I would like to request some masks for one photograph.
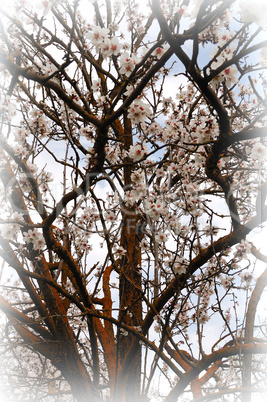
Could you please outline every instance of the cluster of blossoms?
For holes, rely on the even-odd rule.
[[[42,172],[38,177],[37,181],[38,181],[39,188],[43,193],[47,193],[45,192],[49,191],[49,183],[53,182],[53,180],[52,173],[48,172]]]
[[[198,189],[196,185],[192,184],[189,183],[189,184],[185,186],[186,194],[187,192],[186,203],[186,208],[190,213],[192,215],[197,216],[201,216],[203,213],[203,208],[199,207],[201,206],[201,199],[198,195]]]
[[[52,75],[57,72],[57,67],[53,64],[51,60],[46,60],[46,61],[37,65],[37,70],[38,72],[41,71],[41,74],[45,76],[49,76]],[[56,79],[56,74],[54,77],[55,81]]]
[[[76,250],[78,254],[82,254],[85,252],[91,251],[92,250],[92,246],[88,243],[88,237],[89,237],[87,233],[83,233],[79,232],[80,235],[75,237],[75,244]]]
[[[115,145],[115,146],[110,145],[112,144],[108,144],[105,148],[106,159],[112,164],[116,164],[117,160],[118,161],[120,153],[121,153],[119,147]]]
[[[242,0],[244,1],[240,2],[240,6],[242,21],[247,22],[249,23],[254,22],[261,27],[265,27],[267,24],[267,5],[265,1],[263,0],[257,0],[257,2],[253,3],[253,7],[251,7],[251,2],[248,0]]]
[[[132,55],[130,56],[128,52],[123,52],[120,57],[120,63],[121,67],[120,69],[120,73],[128,77],[130,76],[139,60],[137,56],[136,55]]]
[[[24,145],[25,143],[26,138],[28,134],[27,134],[26,130],[22,127],[17,130],[13,132],[14,138],[16,142],[20,145]]]
[[[132,121],[133,123],[138,124],[144,122],[150,115],[151,117],[151,111],[149,105],[145,103],[140,99],[136,99],[131,105],[128,111],[128,116]]]
[[[45,246],[45,241],[42,234],[36,229],[32,229],[34,230],[29,230],[24,234],[23,238],[26,244],[32,244],[34,250],[38,251],[40,252],[44,250]]]
[[[138,161],[144,157],[148,151],[148,149],[145,143],[140,144],[132,145],[129,150],[129,156],[134,162]]]
[[[226,68],[214,78],[212,82],[212,86],[215,88],[217,88],[219,84],[223,83],[222,82],[226,84],[227,87],[229,87],[238,82],[238,71],[236,67],[232,65]],[[213,65],[216,69],[215,63]],[[221,65],[221,63],[218,64]]]
[[[200,324],[204,324],[209,321],[210,318],[207,311],[203,308],[201,308],[199,312],[192,317],[192,318],[194,322],[197,318],[197,320],[199,323]]]
[[[94,226],[99,218],[99,215],[96,209],[92,207],[85,207],[77,218],[77,222],[78,226],[73,226],[73,235],[76,239],[76,236],[80,237],[80,232],[86,231],[87,235],[88,236],[89,236],[89,232]]]
[[[255,142],[251,151],[251,153],[250,155],[252,159],[256,160],[261,163],[266,160],[267,152],[267,147],[261,143],[259,142]]]
[[[183,257],[177,256],[173,259],[170,259],[165,262],[166,266],[170,268],[173,273],[178,275],[185,274],[188,266],[188,261]]]
[[[149,194],[151,195],[145,199],[144,202],[144,208],[145,212],[148,216],[154,220],[158,220],[161,215],[165,217],[167,210],[167,206],[165,202],[160,198],[162,197],[154,197],[153,194]]]
[[[3,96],[0,96],[0,116],[4,117],[7,120],[5,121],[9,121],[15,116],[16,112],[16,108],[14,104],[12,102],[10,98],[10,96],[6,96],[4,99]]]
[[[17,221],[24,222],[23,215],[17,212],[13,212],[9,219],[10,219],[11,222],[9,224],[5,225],[0,225],[0,233],[3,238],[7,240],[12,240],[16,239],[18,234],[20,230],[20,225],[17,223],[11,221]]]
[[[86,206],[81,209],[81,213],[77,216],[76,221],[76,225],[70,226],[69,230],[72,241],[75,239],[75,243],[76,251],[80,257],[83,253],[88,252],[92,250],[92,246],[89,242],[91,235],[93,230],[96,225],[99,218],[99,215],[97,211],[94,207]]]
[[[30,113],[29,127],[30,126],[32,131],[34,131],[42,137],[46,137],[48,135],[49,131],[49,127],[48,122],[42,110],[36,109],[32,109]]]
[[[191,304],[183,298],[179,300],[175,306],[175,312],[179,312],[179,326],[181,326],[184,335],[187,335],[187,329],[189,325],[190,321],[190,312],[192,308]]]
[[[83,127],[79,130],[79,134],[81,137],[85,137],[87,140],[91,140],[95,138],[94,137],[95,132],[92,126],[88,125],[84,127]]]
[[[234,33],[235,32],[228,32],[228,30],[219,30],[219,28],[216,32],[216,47],[215,51],[211,52],[211,58],[213,61],[211,67],[213,70],[218,67],[226,61],[231,59],[232,58],[236,48],[236,44],[234,40],[233,41]],[[231,44],[226,47],[224,46],[226,42],[231,42]]]
[[[231,277],[227,275],[222,275],[224,276],[220,276],[220,281],[223,287],[223,288],[227,290],[228,289],[232,286],[233,281],[233,277],[232,279]]]
[[[236,248],[235,256],[234,257],[239,260],[246,258],[247,256],[251,251],[252,245],[249,241],[245,240],[241,240],[240,244],[237,245]]]
[[[98,218],[98,214],[97,210],[93,207],[89,206],[87,206],[82,209],[82,212],[78,219],[79,224],[86,224],[95,220]]]
[[[139,36],[140,35],[145,31],[143,23],[144,16],[140,10],[138,3],[135,3],[134,6],[126,7],[127,23],[127,29],[130,31],[134,30],[132,31],[138,32]],[[121,5],[125,7],[127,3],[123,0]]]
[[[18,144],[14,144],[13,148],[15,155],[20,156],[23,158],[23,157],[27,156],[29,152],[26,147],[26,146]]]
[[[118,38],[115,37],[109,38],[109,29],[105,28],[101,28],[101,27],[97,25],[93,26],[91,31],[89,31],[86,35],[87,38],[90,42],[90,44],[94,45],[97,51],[101,52],[104,58],[111,57],[112,55],[117,56],[120,52],[121,48],[121,44],[119,42]]]

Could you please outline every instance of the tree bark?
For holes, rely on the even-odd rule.
[[[256,310],[261,297],[264,290],[267,285],[267,269],[266,269],[259,278],[253,291],[249,302],[246,316],[245,335],[245,342],[253,342],[253,335],[255,322]],[[244,355],[243,364],[243,369],[242,376],[243,388],[247,389],[249,390],[252,386],[251,373],[252,375],[252,354]],[[242,402],[251,402],[252,398],[252,393],[249,391],[244,391],[242,397]]]
[[[119,321],[133,327],[141,327],[142,317],[142,303],[141,298],[142,294],[140,268],[141,270],[141,256],[139,227],[140,223],[138,216],[131,211],[125,211],[123,219],[123,224],[121,238],[121,246],[127,251],[123,258],[120,274],[120,306]],[[140,394],[141,372],[141,344],[135,350],[135,355],[127,372],[123,377],[128,377],[123,385],[118,384],[119,388],[118,392],[120,396],[118,400],[132,401],[138,401]],[[118,353],[120,362],[122,363],[129,350],[134,339],[134,335],[121,330],[118,339]]]

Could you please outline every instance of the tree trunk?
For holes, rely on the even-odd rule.
[[[78,402],[85,402],[90,401],[95,402],[99,401],[97,394],[97,390],[95,390],[91,380],[79,356],[78,351],[74,350],[70,350],[70,348],[65,347],[69,345],[63,345],[60,351],[60,356],[58,356],[58,362],[57,366],[61,371],[63,375],[68,382],[71,388],[72,392]]]
[[[129,210],[124,213],[121,241],[121,245],[126,251],[122,261],[120,275],[120,308],[119,321],[133,327],[140,327],[142,319],[142,306],[141,297],[142,293],[141,286],[141,251],[140,247],[141,233],[139,233],[140,220],[134,212]],[[126,379],[122,384],[118,384],[119,389],[116,395],[120,394],[119,401],[138,401],[140,396],[141,366],[141,345],[138,345],[136,352],[128,371],[122,376]],[[118,352],[120,361],[122,364],[134,339],[134,335],[121,329],[118,339]]]

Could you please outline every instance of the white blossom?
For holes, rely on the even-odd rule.
[[[1,94],[0,93],[0,115],[3,114],[9,122],[15,116],[16,112],[16,108],[14,104],[12,102],[10,98],[10,96],[6,96],[5,100]]]
[[[137,58],[128,54],[128,52],[123,52],[120,57],[120,63],[121,67],[120,69],[120,73],[126,75],[126,76],[130,76],[137,62]]]
[[[129,153],[129,157],[135,162],[136,162],[143,158],[145,155],[147,151],[147,148],[145,144],[138,144],[130,146]]]
[[[117,160],[118,162],[119,155],[119,151],[118,147],[110,146],[112,145],[107,145],[105,148],[106,157],[108,161],[112,164],[116,164]]]
[[[231,287],[232,283],[232,278],[226,275],[222,276],[220,276],[220,280],[222,285],[224,288],[225,289],[229,289]]]
[[[251,283],[253,279],[253,275],[250,272],[244,271],[242,273],[241,271],[240,277],[242,282],[246,282],[244,283],[249,284]]]
[[[46,15],[50,12],[52,4],[52,0],[42,0],[37,3],[37,8],[42,10],[43,12],[44,17]]]
[[[263,161],[266,160],[267,152],[267,147],[262,144],[259,142],[257,142],[253,147],[252,151],[251,152],[251,156],[254,160],[255,159],[259,161]]]
[[[32,229],[34,230],[28,230],[28,232],[24,234],[23,239],[24,237],[24,241],[28,244],[32,243],[34,249],[40,251],[41,251],[44,249],[45,245],[45,241],[42,234],[36,229]]]
[[[238,72],[237,68],[233,65],[231,65],[223,70],[223,71],[216,76],[211,83],[213,87],[215,87],[219,84],[223,82],[229,87],[238,82],[238,76],[237,78]],[[217,68],[219,63],[214,63],[212,64],[213,68]]]
[[[261,27],[263,27],[267,25],[267,4],[265,0],[258,0],[256,1],[252,4],[250,0],[242,0],[241,2],[240,0],[240,5],[241,17],[243,22],[247,22],[249,23],[254,22]]]
[[[99,79],[95,80],[93,80],[92,85],[92,90],[95,92],[99,91],[100,93],[101,89],[101,80]]]
[[[156,235],[155,236],[155,240],[159,243],[163,243],[167,242],[169,235],[168,233],[162,231],[158,231]]]
[[[131,174],[131,180],[136,184],[140,184],[144,182],[144,174],[143,170],[139,169],[135,171]]]
[[[128,111],[128,117],[136,124],[144,122],[147,118],[147,117],[151,116],[151,111],[149,105],[145,103],[140,99],[136,99],[131,105]]]
[[[107,28],[101,28],[100,26],[96,25],[95,24],[92,28],[92,30],[88,32],[86,36],[95,47],[96,47],[98,51],[104,41],[108,36],[109,31],[108,30]]]
[[[110,222],[114,222],[116,218],[116,215],[114,211],[107,211],[105,214],[105,220]]]

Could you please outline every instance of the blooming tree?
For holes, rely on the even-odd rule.
[[[253,396],[261,397],[266,379],[264,360],[267,350],[265,317],[258,317],[257,309],[267,281],[267,273],[258,262],[267,260],[253,239],[267,220],[267,186],[264,160],[266,153],[266,78],[267,52],[265,3],[251,8],[250,2],[231,0],[152,0],[147,3],[134,0],[72,0],[30,1],[18,0],[1,8],[1,121],[0,154],[1,186],[0,255],[2,259],[0,308],[3,313],[1,339],[1,386],[9,400],[71,401],[137,401],[145,400],[160,401],[224,399],[250,401]]]

